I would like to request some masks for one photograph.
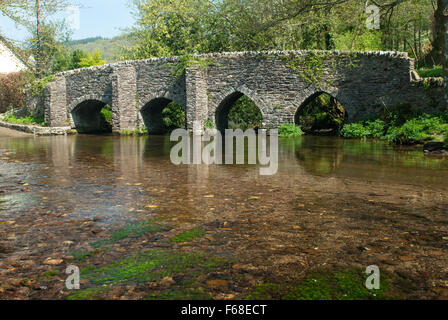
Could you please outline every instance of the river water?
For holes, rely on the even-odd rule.
[[[251,274],[243,290],[234,289],[237,298],[252,287],[266,281],[293,281],[313,268],[325,266],[364,268],[375,263],[388,272],[396,272],[420,279],[423,284],[416,292],[417,297],[430,297],[440,293],[448,277],[448,159],[425,157],[421,150],[394,147],[385,142],[348,140],[326,137],[279,138],[279,170],[275,176],[261,176],[257,165],[173,165],[169,157],[172,144],[166,136],[139,137],[91,136],[79,135],[66,137],[0,136],[0,297],[3,293],[6,298],[60,297],[61,285],[41,291],[23,284],[23,278],[31,278],[50,269],[44,261],[49,258],[65,260],[56,267],[62,270],[74,249],[89,249],[91,241],[102,239],[118,227],[147,218],[162,217],[173,226],[167,237],[198,226],[205,228],[207,237],[187,246],[190,250],[199,248],[234,258]],[[141,244],[121,244],[121,252],[136,250]],[[107,263],[107,257],[101,257],[92,264]],[[172,249],[184,248],[175,244]]]

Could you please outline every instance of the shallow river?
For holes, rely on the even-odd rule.
[[[51,283],[37,291],[36,284],[27,287],[22,281],[50,270],[45,260],[61,258],[65,263],[55,265],[62,271],[73,250],[90,249],[89,242],[106,238],[110,231],[130,223],[151,217],[160,217],[171,223],[172,229],[161,237],[168,237],[198,226],[205,228],[207,237],[188,245],[173,245],[173,250],[208,250],[222,256],[231,256],[239,262],[237,266],[245,266],[250,277],[244,285],[236,283],[231,286],[232,296],[241,297],[259,283],[293,281],[317,266],[364,268],[375,263],[388,272],[408,273],[410,278],[423,279],[414,294],[418,297],[447,294],[442,290],[448,279],[448,159],[425,157],[421,150],[393,147],[384,142],[343,140],[338,138],[310,137],[280,139],[279,170],[275,176],[259,176],[259,167],[252,165],[186,165],[176,166],[171,163],[169,137],[68,136],[67,137],[0,137],[0,297],[65,297],[59,284],[52,290]],[[119,251],[134,250],[143,244],[122,243]],[[100,265],[115,257],[101,257],[89,263]],[[148,239],[146,247],[156,246],[158,239]],[[234,277],[230,274],[222,276],[232,283]],[[221,298],[230,292],[222,292],[213,297]]]

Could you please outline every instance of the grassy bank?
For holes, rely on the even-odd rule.
[[[36,125],[45,126],[44,119],[43,117],[28,116],[20,118],[18,118],[14,115],[13,114],[9,114],[4,117],[0,119],[2,121],[15,124],[32,125]]]
[[[398,145],[409,145],[422,144],[431,141],[448,141],[448,113],[440,115],[431,115],[425,114],[417,116],[415,115],[406,115],[394,113],[387,116],[384,120],[380,119],[363,121],[356,123],[345,125],[341,131],[341,136],[345,138],[354,139],[379,139],[389,141]]]

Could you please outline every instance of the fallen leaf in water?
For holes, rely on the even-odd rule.
[[[228,282],[224,280],[212,280],[207,282],[207,286],[214,289],[228,289]]]
[[[10,221],[1,221],[0,224],[6,224],[11,225],[16,223],[16,222],[12,220]]]
[[[414,261],[416,260],[415,257],[405,256],[401,256],[398,258],[402,261],[407,262]]]
[[[295,230],[299,230],[302,228],[299,226],[293,226],[293,229]]]
[[[252,197],[250,197],[249,200],[256,200],[260,199],[260,197],[254,196]]]
[[[205,198],[214,198],[214,195],[207,195],[205,196],[203,197]]]
[[[149,208],[153,209],[154,208],[158,208],[158,206],[156,205],[146,205],[145,208]]]
[[[59,265],[63,263],[63,260],[61,259],[48,259],[43,262],[46,265]]]

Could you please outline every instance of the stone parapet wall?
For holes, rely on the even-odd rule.
[[[219,113],[225,114],[236,99],[244,94],[255,102],[263,114],[263,127],[274,128],[284,123],[293,123],[298,110],[310,99],[324,92],[334,96],[346,109],[349,121],[356,121],[377,113],[383,109],[402,104],[410,104],[428,112],[441,110],[443,105],[444,87],[438,80],[431,80],[430,86],[424,80],[413,80],[414,62],[406,53],[392,52],[294,51],[270,51],[266,52],[237,52],[197,55],[192,58],[196,61],[207,61],[206,66],[194,63],[187,65],[184,74],[175,74],[182,61],[179,57],[149,59],[123,62],[64,72],[57,75],[57,80],[47,87],[43,98],[46,124],[50,126],[75,125],[72,114],[81,103],[84,108],[91,108],[92,114],[98,111],[98,104],[110,104],[113,111],[113,128],[115,132],[143,127],[153,118],[160,122],[164,102],[173,101],[185,108],[187,128],[191,129],[194,121],[203,123],[207,120],[216,123]],[[83,110],[84,117],[89,113]],[[98,101],[90,104],[85,102]]]

